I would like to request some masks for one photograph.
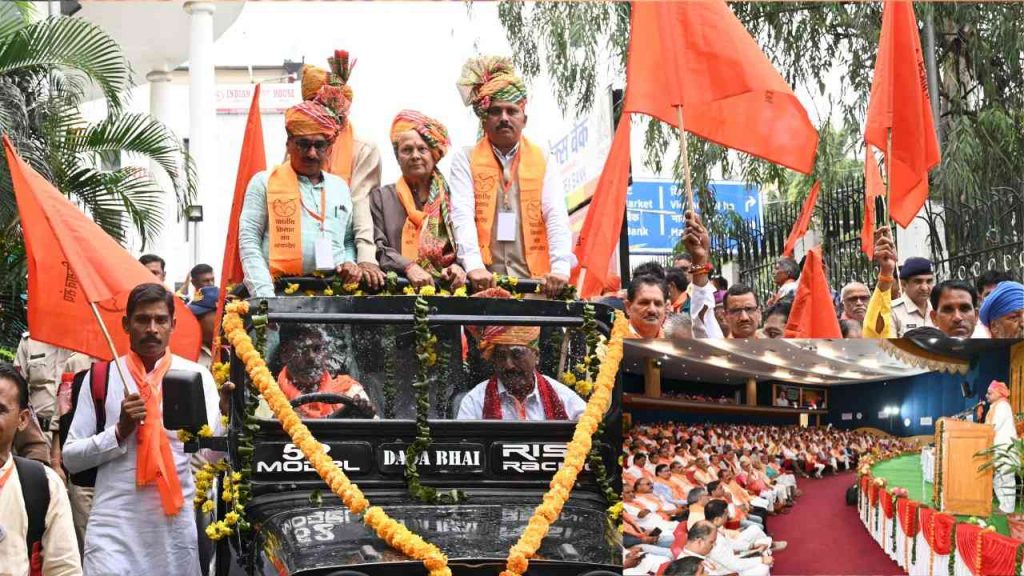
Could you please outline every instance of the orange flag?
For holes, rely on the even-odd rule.
[[[784,334],[784,338],[842,338],[831,293],[825,273],[820,248],[816,247],[808,251]]]
[[[220,292],[214,326],[220,326],[228,286],[242,282],[244,276],[238,249],[238,230],[241,210],[248,185],[254,175],[266,169],[266,157],[259,103],[261,85],[257,83],[254,90],[243,139],[237,173],[221,271]],[[219,357],[215,349],[214,358]]]
[[[926,202],[928,195],[928,171],[940,162],[938,143],[929,100],[925,68],[917,23],[911,1],[889,1],[884,4],[882,26],[865,129],[865,142],[887,155],[889,134],[891,130],[892,158],[886,157],[886,164],[891,170],[889,177],[889,202],[891,218],[903,227],[907,227]],[[873,167],[865,162],[866,179],[872,178],[867,173]]]
[[[11,176],[25,241],[28,270],[28,322],[33,339],[107,360],[113,357],[90,306],[96,303],[119,354],[129,351],[128,337],[121,326],[129,292],[139,284],[155,282],[153,274],[20,158],[5,133],[3,143]],[[174,353],[191,360],[198,360],[202,335],[198,321],[179,298],[174,298],[176,325],[170,346]]]
[[[674,126],[678,126],[676,106],[681,105],[686,130],[703,138],[807,174],[812,172],[819,137],[804,108],[786,82],[723,0],[701,0],[682,2],[633,2],[624,111],[648,114]]]
[[[610,261],[620,236],[629,178],[630,158],[630,115],[624,113],[620,118],[614,135],[612,144],[577,241],[575,252],[579,265],[571,279],[574,284],[578,282],[578,277],[582,270],[586,270],[585,282],[579,291],[580,298],[588,298],[600,295],[608,279]]]
[[[794,224],[784,246],[783,254],[787,257],[792,257],[797,241],[807,232],[816,204],[817,199],[820,192],[820,181],[816,181],[811,190],[809,195],[804,201],[800,215]]]

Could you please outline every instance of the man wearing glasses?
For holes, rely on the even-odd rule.
[[[843,287],[841,291],[842,312],[841,319],[850,320],[855,320],[863,324],[867,309],[867,305],[870,299],[870,293],[868,289],[864,284],[857,282],[850,282]]]
[[[540,373],[537,368],[540,328],[523,326],[488,326],[481,328],[471,327],[467,330],[477,338],[482,357],[491,363],[495,374],[490,379],[475,386],[462,400],[457,416],[458,420],[516,420],[521,421],[560,420],[575,421],[583,414],[586,404],[576,392],[555,380]]]
[[[726,322],[729,327],[730,338],[756,338],[758,329],[761,323],[761,313],[758,298],[751,287],[741,284],[734,284],[728,290],[723,300],[726,318]]]
[[[245,275],[245,283],[251,295],[257,297],[274,297],[273,277],[310,275],[315,272],[336,272],[345,284],[358,283],[364,274],[356,262],[351,191],[343,179],[321,170],[323,159],[339,131],[338,117],[328,108],[316,102],[306,101],[287,110],[285,116],[288,162],[255,175],[250,182],[244,199],[239,226],[239,254]]]

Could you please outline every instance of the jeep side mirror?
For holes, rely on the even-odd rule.
[[[163,379],[163,420],[165,428],[171,430],[185,430],[195,435],[202,426],[209,424],[207,420],[206,405],[202,377],[199,372],[180,370],[168,370]]]

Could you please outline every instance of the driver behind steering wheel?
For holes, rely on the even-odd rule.
[[[301,418],[377,418],[377,411],[362,385],[347,374],[330,375],[327,361],[329,353],[327,336],[320,327],[311,325],[282,324],[280,328],[280,344],[277,351],[279,363],[283,366],[277,376],[278,385],[290,401],[307,394],[326,393],[342,395],[351,399],[353,405],[314,402],[297,405],[296,410]],[[262,398],[256,416],[272,417],[268,406]]]

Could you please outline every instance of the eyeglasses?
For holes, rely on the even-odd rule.
[[[747,306],[749,307],[735,308],[731,308],[727,310],[727,313],[732,316],[739,316],[745,313],[749,316],[751,316],[756,313],[760,308],[756,306]]]
[[[295,139],[292,142],[300,151],[305,152],[312,148],[316,150],[317,153],[322,153],[332,144],[326,140]]]
[[[844,299],[844,301],[854,303],[867,303],[870,299],[868,295],[860,296],[855,295],[853,296],[849,296]]]

